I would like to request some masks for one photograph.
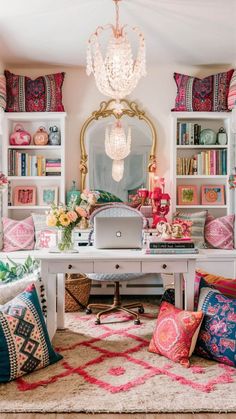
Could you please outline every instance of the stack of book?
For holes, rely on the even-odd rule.
[[[46,158],[46,169],[45,167],[46,172],[46,176],[61,176],[61,159],[59,158]]]
[[[148,248],[146,249],[146,253],[149,254],[193,254],[198,253],[198,249],[195,248],[194,242],[190,239],[172,239],[174,240],[156,241],[150,242]]]
[[[179,123],[178,121],[177,126],[177,145],[194,145],[199,144],[200,137],[201,127],[199,124],[191,122],[185,122]]]
[[[227,149],[223,149],[221,150],[213,150],[203,151],[195,155],[190,158],[182,157],[177,157],[177,175],[227,175]]]

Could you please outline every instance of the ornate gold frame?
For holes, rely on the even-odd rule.
[[[149,158],[148,167],[148,172],[155,172],[156,168],[156,152],[157,136],[155,128],[153,123],[144,111],[140,110],[136,102],[132,101],[132,103],[125,99],[121,100],[122,109],[119,113],[114,106],[113,108],[111,104],[115,104],[115,99],[110,100],[101,102],[99,110],[94,111],[88,119],[84,123],[81,129],[80,136],[80,148],[81,152],[80,169],[81,178],[80,181],[80,187],[82,191],[85,187],[86,176],[88,171],[88,166],[87,164],[88,156],[86,152],[85,141],[85,134],[86,130],[93,120],[97,120],[101,118],[106,118],[113,115],[117,119],[121,119],[125,115],[131,117],[135,117],[139,119],[144,121],[149,127],[151,131],[152,137],[152,143],[151,150]]]

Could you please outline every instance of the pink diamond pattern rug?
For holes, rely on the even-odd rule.
[[[191,367],[187,369],[164,358],[155,354],[148,352],[148,347],[152,334],[157,314],[157,307],[150,305],[146,305],[145,314],[142,318],[141,326],[134,325],[132,320],[126,315],[122,313],[113,314],[106,317],[105,324],[94,325],[94,315],[87,316],[83,313],[67,313],[67,329],[63,331],[58,331],[54,340],[54,345],[57,351],[63,355],[64,359],[56,364],[8,384],[0,385],[0,412],[123,412],[197,412],[201,411],[220,412],[236,412],[236,369],[208,360],[193,356],[191,360]]]

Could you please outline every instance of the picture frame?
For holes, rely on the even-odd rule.
[[[198,203],[197,190],[197,186],[195,185],[178,185],[178,205],[187,205],[185,206],[193,205],[197,205]]]
[[[14,188],[13,195],[13,205],[18,206],[32,206],[36,205],[36,187],[34,186],[18,186]]]
[[[225,186],[223,185],[202,185],[201,188],[201,201],[202,205],[217,205],[222,206],[220,205],[225,205]]]
[[[53,202],[56,206],[58,203],[58,187],[56,186],[41,186],[39,189],[39,205],[46,206],[50,206]]]

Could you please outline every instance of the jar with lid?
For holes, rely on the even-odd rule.
[[[66,197],[66,201],[67,205],[75,204],[77,205],[79,204],[81,200],[80,197],[81,193],[80,192],[76,187],[76,183],[73,179],[71,189],[67,192]]]
[[[224,128],[222,127],[221,127],[218,132],[217,137],[217,143],[220,145],[226,145],[227,143],[227,134]]]
[[[33,136],[33,140],[35,145],[43,146],[48,144],[48,134],[45,128],[45,127],[40,126]]]
[[[53,126],[49,128],[49,145],[60,145],[61,143],[61,135],[58,127],[57,126]]]

